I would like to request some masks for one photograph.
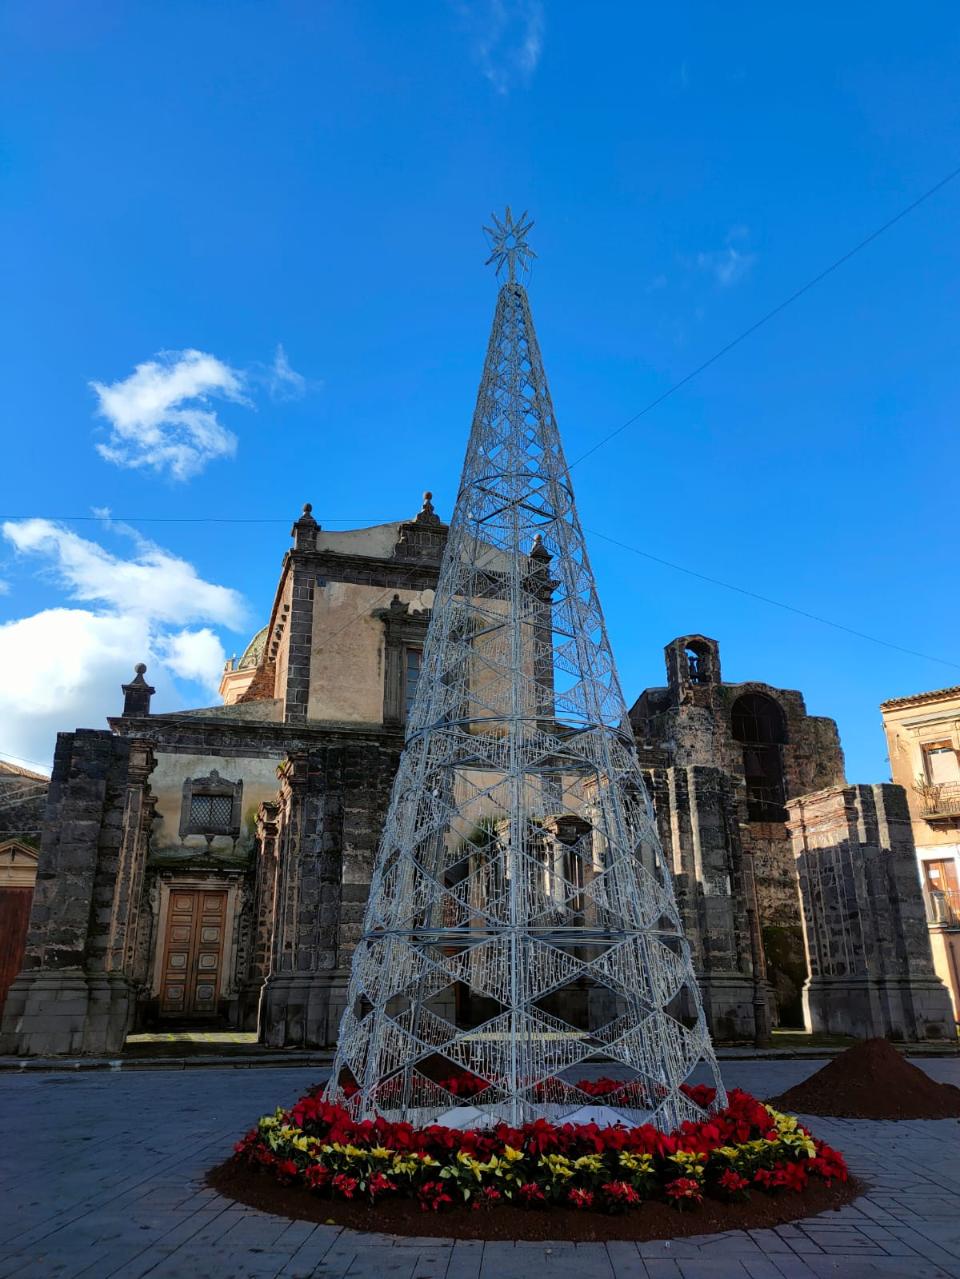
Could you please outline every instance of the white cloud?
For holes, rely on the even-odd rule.
[[[197,631],[183,630],[164,637],[160,645],[163,661],[167,668],[181,679],[197,682],[216,694],[226,659],[225,650],[218,636],[208,626]]]
[[[278,343],[274,357],[266,378],[267,386],[272,399],[279,401],[301,399],[307,393],[307,379],[291,367],[283,345]]]
[[[542,56],[545,17],[543,0],[482,0],[470,4],[463,0],[455,0],[455,7],[470,32],[473,55],[481,71],[499,95],[506,96],[515,85],[529,84]]]
[[[213,626],[237,630],[248,626],[244,601],[235,590],[204,581],[191,564],[155,545],[136,539],[133,556],[126,559],[47,520],[4,523],[3,535],[24,556],[36,557],[72,599],[90,607],[54,607],[0,625],[0,751],[36,762],[51,759],[56,731],[104,726],[105,716],[121,712],[120,685],[131,679],[135,662],[147,662],[147,679],[158,689],[154,707],[172,709],[188,700],[178,680],[202,685],[207,692],[215,691],[226,655]]]
[[[107,714],[119,714],[122,708],[121,683],[131,680],[135,661],[147,661],[151,681],[160,689],[151,648],[149,627],[144,619],[125,616],[99,615],[84,609],[53,608],[0,626],[0,750],[40,764],[51,760],[56,734],[78,726],[102,728]]]
[[[20,552],[44,556],[57,579],[68,589],[71,599],[102,602],[123,613],[163,623],[200,621],[215,622],[239,630],[245,623],[245,609],[242,598],[235,590],[203,581],[192,565],[156,545],[138,538],[136,558],[123,561],[95,542],[86,539],[46,519],[33,519],[25,521],[3,523],[2,533]]]
[[[222,424],[209,404],[213,397],[252,407],[245,394],[245,375],[210,354],[190,349],[178,352],[164,352],[155,359],[139,364],[131,375],[110,385],[95,381],[90,384],[98,396],[98,413],[110,423],[109,438],[96,447],[106,460],[127,468],[148,467],[183,481],[198,472],[211,460],[235,454],[237,437]]]
[[[731,229],[725,240],[725,246],[722,250],[698,253],[695,260],[698,268],[711,274],[721,288],[729,287],[743,279],[750,270],[756,260],[756,254],[737,248],[735,242],[747,239],[749,233],[746,227],[738,226]]]

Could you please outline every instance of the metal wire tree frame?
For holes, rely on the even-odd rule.
[[[593,1099],[575,1084],[601,1069],[620,1083],[604,1101],[602,1122],[653,1123],[666,1131],[705,1112],[682,1088],[702,1062],[722,1104],[725,1099],[673,893],[641,771],[581,529],[525,289],[515,276],[529,258],[525,217],[514,223],[508,208],[505,220],[494,220],[492,261],[508,270],[498,298],[458,496],[453,513],[404,746],[374,871],[361,939],[356,948],[328,1098],[343,1103],[357,1116],[468,1124],[593,1117]],[[476,1077],[468,1105],[448,1084],[465,1070]]]

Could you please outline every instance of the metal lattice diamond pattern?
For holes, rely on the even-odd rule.
[[[606,1103],[606,1117],[636,1123],[649,1120],[666,1130],[703,1113],[681,1087],[701,1062],[724,1097],[680,920],[645,790],[578,518],[525,290],[511,272],[500,293],[406,740],[374,873],[361,941],[357,946],[334,1072],[326,1093],[363,1117],[378,1113],[420,1121],[518,1122],[576,1115],[592,1100],[573,1085],[596,1063],[614,1064],[626,1087]],[[441,1083],[466,1068],[488,1084],[465,1108]]]

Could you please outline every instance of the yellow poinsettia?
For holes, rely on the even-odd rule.
[[[685,1151],[681,1150],[670,1156],[670,1161],[677,1165],[682,1175],[698,1180],[703,1176],[707,1156],[701,1152]]]
[[[564,1156],[557,1154],[546,1154],[539,1159],[539,1166],[547,1170],[553,1180],[565,1180],[574,1176],[574,1170],[569,1160]]]
[[[647,1173],[651,1171],[653,1163],[652,1155],[646,1154],[637,1154],[627,1151],[620,1151],[618,1161],[621,1168],[632,1173]]]

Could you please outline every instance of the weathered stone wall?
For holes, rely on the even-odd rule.
[[[146,790],[152,762],[148,749],[105,732],[80,730],[58,737],[45,820],[42,847],[22,973],[12,985],[5,1006],[0,1043],[1,1050],[31,1053],[95,1052],[114,1051],[121,1047],[133,1015],[132,989],[127,970],[137,913],[137,885],[143,869],[150,811]]]
[[[803,992],[808,1022],[814,1032],[868,1037],[877,1035],[912,1040],[952,1037],[952,1013],[947,991],[934,972],[907,803],[903,787],[885,784],[837,786],[795,799],[789,804],[790,824],[803,904],[803,927],[810,976]]]

